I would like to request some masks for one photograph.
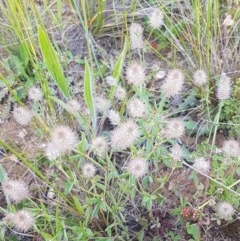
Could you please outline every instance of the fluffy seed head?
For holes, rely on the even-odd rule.
[[[13,215],[12,220],[13,225],[15,228],[17,230],[21,232],[26,232],[31,229],[34,223],[34,218],[33,214],[26,210],[22,210],[18,211]]]
[[[77,100],[73,99],[74,100],[70,100],[67,104],[68,111],[71,113],[75,113],[81,110],[81,106],[79,102]]]
[[[104,113],[108,112],[109,108],[110,110],[111,105],[110,101],[106,98],[102,96],[97,96],[95,99],[95,104],[96,108],[99,113]]]
[[[137,23],[132,23],[130,27],[129,26],[130,43],[131,49],[142,49],[144,47],[143,36],[143,29],[141,25]]]
[[[111,124],[112,125],[118,126],[119,125],[121,120],[120,117],[119,112],[118,112],[114,110],[110,110],[108,113],[108,117]]]
[[[176,95],[180,94],[181,90],[182,92],[184,81],[184,76],[182,72],[180,70],[176,69],[175,70],[171,70],[168,75],[162,86],[162,90],[163,92],[168,98],[173,97]]]
[[[121,101],[121,100],[125,99],[126,95],[126,90],[120,86],[118,86],[115,91],[115,95],[116,99]]]
[[[131,117],[136,118],[141,118],[145,116],[146,114],[146,109],[145,105],[142,101],[135,97],[133,98],[128,102],[127,107],[128,112]]]
[[[131,120],[127,120],[127,121],[123,123],[112,132],[111,137],[111,145],[113,149],[122,150],[124,150],[131,146],[138,137],[139,135],[138,126]]]
[[[223,25],[229,27],[227,26],[232,26],[234,24],[234,20],[232,19],[231,15],[227,15],[223,22]]]
[[[166,137],[176,139],[180,138],[184,135],[185,131],[185,129],[183,123],[180,119],[176,118],[170,120],[169,121],[166,126]]]
[[[196,170],[204,174],[209,174],[210,170],[210,165],[209,161],[207,161],[204,157],[200,157],[200,158],[195,159],[193,166]]]
[[[95,176],[96,170],[95,166],[93,164],[89,163],[85,163],[82,168],[82,172],[83,176],[85,176],[87,178],[93,178]]]
[[[223,219],[227,220],[231,219],[234,213],[235,213],[235,209],[233,207],[230,203],[223,201],[225,202],[219,202],[216,206],[216,211],[219,217]]]
[[[238,157],[240,153],[240,146],[238,142],[239,141],[233,140],[235,139],[231,139],[229,140],[225,140],[223,144],[222,150],[224,151],[227,156],[232,157]]]
[[[181,161],[182,155],[182,147],[180,145],[176,144],[171,148],[171,155],[174,161]]]
[[[202,86],[206,84],[207,82],[207,75],[205,71],[201,70],[196,70],[193,76],[193,78],[194,84],[198,86]]]
[[[43,94],[40,88],[34,87],[33,87],[29,89],[28,94],[29,99],[35,101],[35,102],[40,101],[42,100],[43,96]]]
[[[77,146],[77,137],[76,135],[70,127],[61,125],[59,126],[58,126],[52,131],[51,136],[51,141],[54,145],[58,147],[58,150],[62,153],[67,152],[65,151],[70,151]]]
[[[60,151],[59,146],[54,143],[50,142],[48,143],[47,143],[45,151],[45,156],[50,160],[54,160],[58,158],[62,153],[62,151]]]
[[[18,180],[14,180],[8,179],[2,183],[2,188],[4,195],[12,201],[16,203],[18,203],[25,199],[29,197],[29,192],[28,187],[25,182]]]
[[[131,160],[127,163],[127,167],[126,168],[128,172],[137,178],[141,178],[142,177],[147,173],[148,169],[148,165],[146,161],[144,159],[136,158]]]
[[[163,79],[166,75],[166,71],[161,70],[157,72],[155,76],[155,79]]]
[[[144,68],[139,64],[135,62],[128,66],[128,67],[126,71],[126,78],[129,84],[136,86],[142,85],[145,81],[145,75]]]
[[[100,136],[99,136],[92,139],[91,144],[91,149],[95,155],[99,156],[103,156],[107,152],[108,148],[108,144],[105,138]]]
[[[116,86],[117,85],[117,81],[114,77],[110,76],[107,76],[105,80],[107,85],[110,86]]]
[[[17,123],[23,126],[24,126],[28,125],[31,121],[32,117],[32,114],[26,109],[22,107],[15,107],[13,111],[13,117]]]
[[[162,11],[158,8],[154,8],[150,16],[149,17],[149,22],[150,26],[154,29],[158,29],[160,27],[164,24],[164,17]]]
[[[220,101],[229,99],[231,94],[231,82],[229,76],[228,78],[224,72],[221,76],[219,83],[217,87],[217,90],[216,95],[218,100],[220,100]]]

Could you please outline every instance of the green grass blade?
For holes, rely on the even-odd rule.
[[[85,66],[84,83],[84,96],[85,102],[88,108],[91,115],[92,121],[93,130],[96,130],[96,114],[94,105],[93,92],[94,94],[93,83],[92,76],[89,64],[88,63],[87,59],[85,59]]]
[[[118,80],[122,73],[123,67],[125,60],[128,44],[128,42],[126,38],[125,41],[122,53],[119,56],[114,66],[113,71],[113,77]]]
[[[47,34],[41,26],[39,26],[38,29],[40,47],[43,57],[46,66],[50,73],[52,77],[55,81],[59,88],[66,97],[70,97],[70,89],[67,81],[63,73],[60,62],[54,49],[47,35]]]
[[[126,37],[123,49],[116,62],[113,68],[113,72],[112,75],[117,81],[118,82],[120,77],[121,77],[122,72],[124,63],[125,61],[126,54],[128,47],[128,42]],[[114,94],[116,87],[117,86],[113,86],[110,91],[109,98],[111,100],[113,100]]]

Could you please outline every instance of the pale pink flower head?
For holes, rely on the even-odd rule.
[[[143,34],[143,29],[141,25],[137,23],[132,23],[130,27],[129,26],[130,43],[131,49],[142,49],[144,47]]]
[[[77,137],[75,133],[70,127],[61,125],[59,126],[58,126],[52,131],[51,136],[51,143],[52,143],[56,146],[61,153],[63,153],[67,151],[70,151],[76,147],[78,141]]]
[[[232,157],[238,157],[240,154],[240,147],[239,142],[233,139],[229,139],[231,140],[225,140],[223,143],[223,145],[222,149],[225,153],[227,156]]]
[[[112,76],[107,76],[105,79],[107,85],[110,86],[116,86],[117,84],[117,80]]]
[[[31,87],[28,92],[28,95],[29,99],[35,101],[35,102],[40,101],[42,100],[43,96],[43,94],[40,88],[35,87]]]
[[[233,20],[231,15],[227,15],[223,22],[223,25],[229,27],[227,26],[232,26],[234,24],[234,20]]]
[[[128,84],[133,84],[131,85],[138,86],[144,84],[145,80],[145,74],[144,69],[139,63],[135,62],[132,63],[132,64],[127,67],[126,74],[126,78],[128,82]]]
[[[93,178],[95,176],[96,170],[95,166],[93,164],[89,163],[85,163],[82,168],[82,173],[84,177],[89,178]]]
[[[30,123],[32,119],[32,115],[26,108],[22,107],[15,107],[13,111],[13,117],[17,123],[23,126],[26,126]]]
[[[128,162],[126,168],[128,172],[137,178],[141,178],[142,177],[146,174],[148,170],[148,166],[147,162],[143,159],[139,158],[135,158],[137,159],[133,159]]]
[[[171,138],[176,139],[180,138],[185,134],[185,130],[183,122],[179,119],[178,118],[174,118],[170,120],[169,120],[166,125],[165,133],[167,138]]]
[[[200,158],[195,159],[193,166],[195,170],[201,173],[208,175],[210,172],[210,167],[211,169],[210,162],[205,159],[204,157],[200,157]]]
[[[219,202],[216,206],[216,211],[219,217],[222,219],[228,220],[231,219],[235,212],[235,210],[231,204],[225,201],[221,202]]]
[[[118,126],[120,124],[121,120],[119,112],[118,112],[114,110],[110,110],[108,113],[108,118],[111,124],[111,125]]]
[[[154,29],[157,29],[161,27],[164,23],[164,16],[162,12],[159,8],[154,8],[150,16],[149,17],[149,22],[150,26]]]
[[[167,76],[162,86],[162,90],[163,92],[168,98],[173,97],[181,93],[181,92],[183,88],[184,81],[184,77],[183,73],[179,70],[177,69],[173,69],[175,70],[171,70]]]
[[[135,97],[131,98],[127,104],[127,109],[130,116],[134,118],[141,118],[145,116],[146,114],[146,107],[144,103],[139,99]]]
[[[171,157],[172,157],[174,161],[181,161],[182,157],[182,147],[180,145],[176,144],[171,148]]]
[[[121,101],[125,99],[126,95],[127,94],[125,89],[123,87],[119,86],[118,85],[115,91],[115,97],[116,99]]]
[[[12,219],[12,223],[15,229],[19,231],[20,232],[26,232],[30,230],[34,224],[35,220],[34,221],[34,217],[32,213],[28,211],[23,209],[23,210],[18,211],[14,214],[13,215]]]
[[[104,137],[100,136],[93,138],[91,142],[91,147],[90,147],[94,154],[101,157],[105,155],[107,153],[108,147],[108,143]]]
[[[207,75],[205,71],[202,70],[198,70],[194,72],[193,78],[194,84],[198,86],[202,86],[206,84],[207,82]]]
[[[48,143],[47,144],[45,150],[45,157],[46,157],[50,160],[54,160],[58,158],[63,153],[62,150],[60,150],[58,145],[55,143],[50,142]]]
[[[137,124],[135,124],[133,120],[130,119],[123,123],[113,131],[112,130],[111,139],[111,145],[113,149],[122,150],[124,150],[128,148],[135,142],[139,135],[139,132]]]
[[[111,106],[111,104],[110,99],[109,101],[106,97],[102,96],[99,96],[95,97],[95,106],[98,112],[101,113],[107,113]]]
[[[2,184],[2,189],[5,196],[15,203],[18,203],[29,197],[29,192],[28,187],[24,181],[19,180],[15,180],[7,179],[9,180],[5,180]]]
[[[81,106],[79,102],[77,100],[73,99],[74,100],[70,100],[67,104],[68,111],[71,113],[75,113],[80,111],[81,110]]]
[[[229,77],[227,77],[225,73],[222,73],[221,78],[220,76],[220,80],[218,84],[216,93],[217,99],[221,101],[226,100],[230,98],[232,89],[231,85],[231,81]]]

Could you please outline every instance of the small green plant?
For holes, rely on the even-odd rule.
[[[8,235],[14,240],[25,235],[34,239],[53,240],[185,240],[201,240],[205,228],[200,225],[219,225],[234,220],[239,206],[239,163],[240,145],[238,139],[238,106],[239,98],[238,77],[234,74],[239,66],[237,32],[239,21],[238,14],[229,13],[225,16],[227,5],[218,1],[177,1],[165,3],[158,1],[104,1],[70,1],[71,13],[75,13],[69,22],[64,18],[62,1],[46,1],[37,6],[33,1],[8,1],[0,6],[3,15],[0,41],[7,55],[1,58],[0,62],[6,73],[1,77],[0,119],[0,179],[4,200],[1,204],[0,212],[2,216],[0,238],[7,241]],[[66,20],[66,25],[74,23],[80,27],[85,37],[85,56],[74,56],[63,48],[52,31],[57,28],[63,37],[70,27],[65,25]],[[119,48],[111,52],[108,48],[103,59],[98,58],[99,37],[112,38]]]

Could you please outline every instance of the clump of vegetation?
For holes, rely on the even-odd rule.
[[[240,173],[239,156],[240,152],[238,111],[239,97],[239,36],[239,11],[235,2],[207,1],[163,2],[157,1],[64,1],[21,1],[15,0],[0,4],[1,41],[3,53],[0,60],[0,114],[0,179],[3,196],[1,203],[1,240],[193,240],[210,240],[221,235],[226,239],[238,240],[239,221],[237,214],[240,193],[239,178]]]

